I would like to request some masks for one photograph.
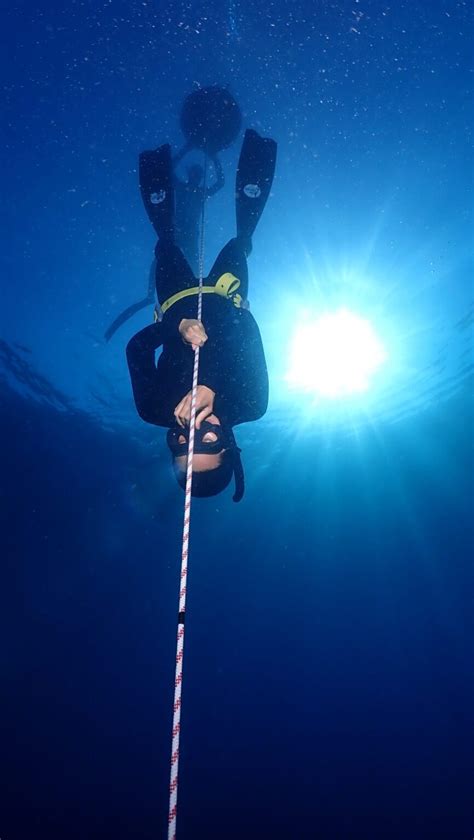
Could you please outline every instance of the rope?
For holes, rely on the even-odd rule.
[[[185,618],[189,539],[191,506],[192,468],[194,448],[196,405],[199,365],[199,346],[195,350],[192,387],[192,393],[185,493],[181,567],[176,655],[175,686],[173,712],[171,762],[169,801],[168,826],[168,840],[175,840],[176,835],[178,780],[181,704],[184,646],[184,624]],[[203,287],[204,259],[204,230],[206,195],[206,181],[207,159],[205,155],[204,171],[203,197],[200,222],[199,289]],[[202,320],[202,291],[198,296],[198,307],[197,316],[198,320]]]

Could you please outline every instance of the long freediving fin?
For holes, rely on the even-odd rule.
[[[174,216],[174,197],[173,168],[170,144],[165,144],[155,150],[142,152],[139,157],[139,181],[141,194],[147,214],[159,238],[173,240]]]
[[[155,150],[142,152],[139,157],[139,182],[142,199],[148,216],[160,240],[172,242],[174,235],[174,196],[173,167],[170,144],[164,144]],[[155,278],[156,263],[154,259],[150,270],[147,297],[131,305],[118,316],[108,328],[104,334],[105,340],[109,341],[116,331],[131,317],[143,308],[154,302]]]
[[[245,133],[240,155],[236,178],[236,212],[237,236],[244,241],[250,240],[261,216],[270,192],[275,170],[277,145],[275,141],[269,138],[263,138],[254,129],[248,129]]]

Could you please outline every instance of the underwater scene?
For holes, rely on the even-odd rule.
[[[471,840],[474,835],[474,507],[473,8],[469,0],[220,0],[74,0],[36,4],[13,0],[2,12],[3,176],[0,324],[1,462],[1,840],[159,840]]]

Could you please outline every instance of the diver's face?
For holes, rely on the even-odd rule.
[[[202,472],[215,469],[221,464],[222,456],[224,449],[219,453],[209,454],[201,453],[193,455],[193,472]],[[175,469],[182,472],[186,472],[187,459],[187,455],[180,455],[174,458],[174,463]],[[202,439],[204,443],[214,443],[217,439],[217,435],[211,431],[208,431],[204,434]],[[208,422],[214,425],[220,425],[220,420],[213,414],[206,418]],[[186,439],[184,435],[180,435],[178,439],[179,443],[185,443]]]

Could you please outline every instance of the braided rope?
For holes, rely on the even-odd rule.
[[[168,827],[168,840],[175,840],[176,836],[178,780],[181,703],[184,649],[184,624],[185,616],[191,505],[192,473],[194,450],[196,405],[199,365],[199,346],[195,350],[192,387],[192,393],[185,492],[182,550],[176,656],[175,684],[173,714],[171,762],[169,800]],[[206,195],[206,178],[207,160],[205,156],[204,171],[203,198],[200,223],[199,282],[199,288],[203,287],[204,259],[204,230]],[[197,316],[198,320],[202,320],[202,291],[198,296],[198,307]]]

